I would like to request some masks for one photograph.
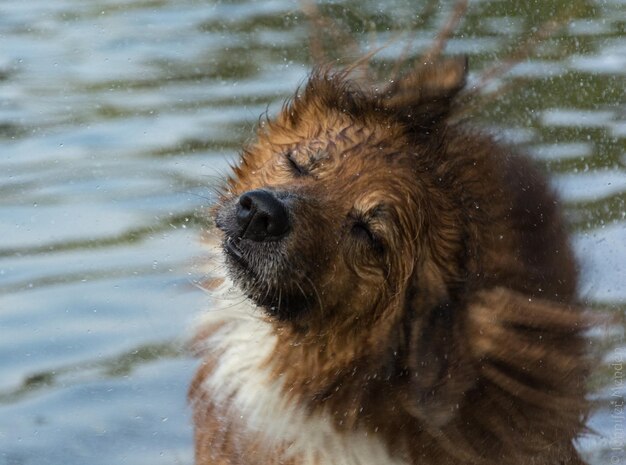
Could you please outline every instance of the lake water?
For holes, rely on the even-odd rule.
[[[3,0],[0,4],[0,465],[89,464],[191,464],[193,459],[190,415],[185,392],[197,362],[179,350],[195,317],[206,308],[207,298],[193,283],[201,277],[202,250],[199,242],[203,212],[211,202],[212,190],[267,106],[273,113],[308,73],[306,23],[297,3],[284,0],[253,1],[145,0]],[[478,122],[525,146],[551,174],[565,201],[584,275],[582,294],[592,307],[620,313],[626,302],[626,2],[622,0],[576,0],[550,1],[474,0],[458,33],[448,44],[448,52],[469,54],[472,70],[480,70],[514,50],[522,37],[554,15],[571,15],[564,29],[535,48],[533,56],[507,74],[508,90],[478,111]],[[416,1],[347,1],[336,1],[325,8],[354,33],[362,47],[396,39],[380,56],[391,57],[402,52],[409,29],[424,6]],[[594,464],[626,463],[626,420],[615,402],[625,393],[620,380],[626,349],[610,351],[597,384],[602,407],[589,423],[600,434],[583,439],[579,446]],[[415,50],[425,49],[451,6],[443,2],[411,35]]]

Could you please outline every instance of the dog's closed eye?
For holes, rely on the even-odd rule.
[[[350,233],[356,240],[361,241],[367,244],[371,249],[377,253],[381,254],[384,250],[383,243],[381,239],[373,232],[371,227],[365,220],[361,219],[356,219],[352,225]]]
[[[289,167],[293,174],[297,176],[307,176],[310,172],[309,167],[304,165],[299,161],[297,156],[297,152],[292,150],[288,150],[284,155]]]
[[[288,168],[296,177],[301,176],[314,175],[317,168],[323,165],[323,161],[329,157],[328,151],[316,146],[319,142],[317,144],[314,142],[305,147],[294,147],[287,150],[282,155],[286,162]]]

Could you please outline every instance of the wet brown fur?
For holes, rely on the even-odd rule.
[[[278,292],[278,315],[267,316],[280,340],[268,365],[273,375],[285,381],[285,396],[312,412],[325,412],[334,421],[338,435],[360,427],[383,438],[392,455],[399,449],[415,464],[582,464],[571,442],[582,433],[588,409],[584,388],[588,367],[583,331],[589,326],[576,301],[577,271],[560,214],[559,201],[529,161],[485,134],[449,120],[465,81],[466,62],[453,58],[418,67],[378,93],[354,82],[343,72],[317,71],[275,119],[261,123],[256,142],[246,148],[215,210],[219,220],[242,193],[259,188],[289,194],[292,230],[282,244],[248,257],[257,269],[256,281],[230,270],[253,300]],[[254,438],[241,438],[233,431],[214,441],[219,409],[200,387],[215,362],[209,362],[198,373],[191,392],[195,410],[197,464],[276,464],[260,454]],[[288,308],[289,296],[296,296],[301,309]]]

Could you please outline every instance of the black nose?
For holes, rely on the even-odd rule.
[[[266,241],[274,241],[279,239],[289,231],[289,220],[287,211],[281,200],[276,197],[274,193],[264,190],[253,190],[241,195],[237,207],[237,221],[239,237],[259,242]]]

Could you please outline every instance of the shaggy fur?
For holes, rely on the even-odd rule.
[[[588,407],[585,397],[585,379],[588,369],[583,331],[589,326],[576,302],[577,272],[555,196],[528,160],[486,135],[448,121],[466,77],[466,60],[454,59],[419,66],[383,90],[370,91],[352,81],[346,73],[317,72],[275,119],[262,122],[256,142],[246,148],[214,211],[228,276],[221,280],[224,290],[240,289],[246,298],[224,300],[199,329],[194,345],[204,361],[189,391],[195,414],[197,464],[215,465],[378,464],[582,464],[572,443],[583,430]],[[260,189],[273,195],[289,215],[286,234],[262,241],[242,237],[237,225],[242,195]]]

